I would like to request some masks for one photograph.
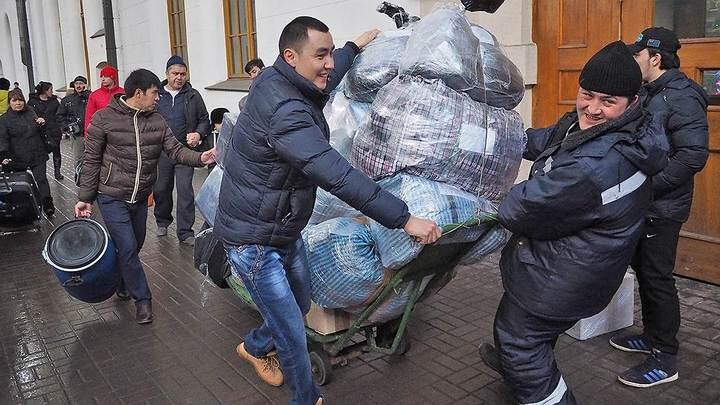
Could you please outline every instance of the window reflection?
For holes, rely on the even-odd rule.
[[[679,38],[693,38],[720,37],[720,0],[655,0],[655,17],[654,26],[662,26],[674,30]]]

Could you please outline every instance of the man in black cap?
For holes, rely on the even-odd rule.
[[[574,397],[564,381],[555,361],[553,349],[559,336],[581,319],[594,315],[606,307],[621,283],[643,228],[644,218],[651,203],[652,187],[649,178],[665,167],[667,157],[659,123],[646,115],[636,95],[641,86],[641,72],[624,43],[618,41],[608,45],[590,59],[581,72],[575,110],[566,114],[553,126],[543,129],[529,129],[524,158],[534,161],[529,179],[513,187],[499,208],[499,221],[514,234],[502,252],[500,264],[505,291],[496,314],[494,325],[495,347],[485,344],[480,347],[481,356],[489,366],[502,373],[518,403],[576,404]]]
[[[648,387],[676,380],[678,376],[677,365],[678,342],[677,335],[680,324],[680,308],[673,274],[680,229],[689,216],[693,193],[693,176],[704,168],[708,155],[708,125],[706,113],[708,101],[703,89],[679,70],[680,62],[677,52],[681,46],[674,32],[662,27],[653,27],[643,31],[629,47],[641,69],[645,84],[641,92],[643,105],[652,114],[661,117],[670,147],[668,166],[652,178],[654,199],[645,223],[645,228],[631,263],[638,279],[644,331],[641,335],[615,336],[610,339],[610,344],[619,350],[649,354],[645,361],[621,374],[618,379],[625,384],[637,387]]]
[[[91,92],[87,88],[87,79],[82,76],[78,76],[73,80],[74,92],[68,95],[61,100],[60,107],[58,114],[58,120],[64,132],[72,136],[73,155],[77,163],[83,155],[84,151],[84,138],[83,136],[85,115],[88,98]]]
[[[188,81],[186,64],[180,56],[172,56],[166,63],[166,77],[159,92],[159,100],[156,108],[165,119],[179,142],[190,149],[205,150],[203,142],[210,131],[210,123],[206,106],[199,92],[193,88]],[[177,237],[181,244],[194,245],[194,232],[192,228],[195,221],[195,213],[194,192],[192,184],[194,168],[175,161],[163,153],[160,158],[158,166],[158,177],[153,189],[155,204],[154,213],[157,225],[157,236],[167,236],[167,228],[172,223],[173,195],[174,182],[177,186]]]

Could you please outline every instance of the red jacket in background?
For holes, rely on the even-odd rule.
[[[110,89],[102,87],[92,92],[89,96],[85,112],[85,120],[84,124],[85,136],[87,136],[87,129],[95,112],[104,108],[108,105],[113,95],[120,93],[124,93],[124,89],[122,87],[116,86]]]

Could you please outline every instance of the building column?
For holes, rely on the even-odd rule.
[[[80,75],[87,77],[92,72],[86,72],[83,38],[81,24],[81,14],[79,0],[58,0],[60,28],[62,43],[62,49],[66,79],[66,83]]]
[[[46,28],[41,2],[35,1],[27,1],[28,24],[30,33],[30,38],[33,60],[33,65],[36,83],[30,83],[30,89],[33,90],[38,81],[47,81],[51,80],[49,68],[49,64],[47,54],[47,44],[45,36]]]
[[[58,0],[42,0],[44,19],[44,27],[46,31],[46,48],[50,81],[52,82],[55,89],[67,86],[68,82],[65,72],[65,64],[63,54],[63,40],[61,30],[58,4]]]

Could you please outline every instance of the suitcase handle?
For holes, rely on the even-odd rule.
[[[7,166],[3,164],[2,165],[3,161],[0,161],[0,177],[2,177],[4,189],[0,189],[0,195],[7,195],[11,193],[12,193],[12,189],[10,185],[9,184],[7,176],[5,176],[5,166]],[[8,159],[8,163],[12,162],[10,161],[12,160]]]

